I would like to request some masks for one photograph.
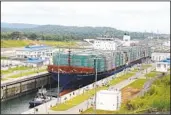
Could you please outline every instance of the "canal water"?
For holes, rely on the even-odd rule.
[[[21,96],[15,98],[2,102],[1,103],[1,114],[21,114],[21,113],[26,111],[29,110],[29,103],[36,95],[38,90],[36,91],[34,91],[30,93],[26,93]],[[52,88],[46,87],[48,93],[51,94],[49,93],[55,94],[57,92],[57,88],[55,84],[55,86],[50,87]]]
[[[1,102],[1,114],[20,114],[25,111],[29,110],[29,101],[30,101],[35,97],[37,92],[36,91],[26,94],[23,95],[15,98],[13,99],[8,100],[3,102]]]

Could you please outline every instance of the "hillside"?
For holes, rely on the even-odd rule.
[[[1,25],[1,27],[6,28],[15,28],[13,29],[17,28],[21,29],[26,28],[34,28],[40,25],[29,24],[17,23],[6,23],[2,22]]]
[[[42,35],[46,35],[63,36],[73,36],[75,39],[80,40],[87,38],[93,38],[103,36],[105,35],[109,37],[113,37],[122,38],[124,34],[125,33],[129,33],[132,39],[143,39],[149,36],[157,36],[157,34],[149,33],[135,32],[131,32],[120,30],[114,29],[116,28],[106,27],[85,27],[69,26],[51,25],[41,25],[23,24],[19,24],[1,23],[2,24],[1,31],[3,33],[10,32],[15,32],[17,31],[22,32],[26,34],[30,33],[34,33],[38,35],[38,36]]]

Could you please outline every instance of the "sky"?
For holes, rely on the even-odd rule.
[[[18,23],[38,24],[41,25],[51,24],[55,25],[74,26],[86,26],[99,27],[97,26],[104,27],[112,27],[121,30],[141,32],[148,32],[163,33],[170,34],[170,2],[1,2],[1,22]]]

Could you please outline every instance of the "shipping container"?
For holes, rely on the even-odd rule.
[[[95,64],[94,65],[94,60],[97,59],[97,68],[98,72],[114,69],[115,68],[124,65],[128,62],[132,62],[139,59],[143,57],[151,56],[151,49],[150,47],[138,46],[133,46],[129,47],[121,47],[119,50],[115,51],[102,51],[98,50],[92,51],[94,50],[87,51],[89,50],[83,51],[72,51],[70,54],[70,64],[71,66],[84,67],[94,68]],[[68,52],[66,53],[62,52],[58,53],[60,52],[53,54],[53,64],[57,66],[59,61],[59,65],[63,65],[68,66],[69,64],[69,56]],[[58,58],[60,57],[60,59],[58,62]]]

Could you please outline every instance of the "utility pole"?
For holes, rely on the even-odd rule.
[[[95,71],[95,97],[94,110],[94,114],[96,114],[96,89],[97,83],[96,85],[97,79],[97,58],[94,59]]]
[[[59,76],[59,71],[60,67],[59,69],[60,61],[60,50],[59,48],[58,57],[58,98],[57,96],[58,100],[58,104],[60,100],[60,96],[59,93],[60,95],[59,88],[59,81],[60,83],[59,79],[60,81]]]

